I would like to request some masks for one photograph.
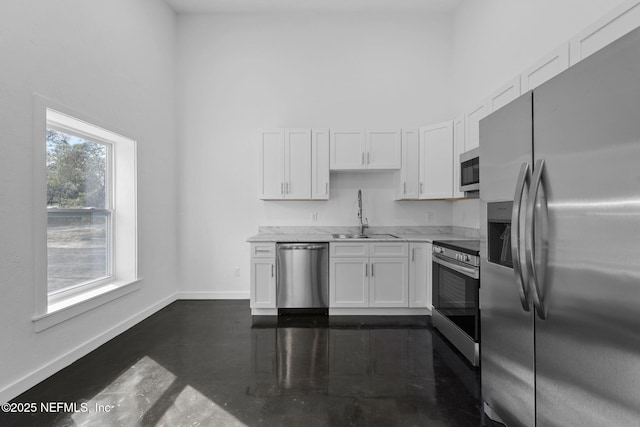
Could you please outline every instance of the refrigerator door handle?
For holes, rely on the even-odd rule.
[[[526,265],[520,256],[520,217],[522,205],[522,198],[525,191],[525,187],[529,187],[529,177],[530,175],[528,163],[523,163],[520,170],[515,191],[511,222],[511,250],[513,262],[513,267],[516,279],[519,297],[523,308],[526,312],[530,311],[529,302],[527,296],[528,292],[527,288]]]
[[[536,271],[535,266],[535,210],[538,191],[542,182],[542,178],[545,164],[542,158],[536,163],[535,167],[527,203],[525,230],[525,247],[527,267],[530,280],[530,288],[533,289],[533,301],[539,318],[543,320],[546,319],[546,312],[540,289],[539,277]]]

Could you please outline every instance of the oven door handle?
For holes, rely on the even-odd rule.
[[[449,261],[438,255],[434,253],[432,260],[435,263],[442,265],[471,278],[475,279],[479,279],[479,269],[472,267],[465,266],[455,262]]]

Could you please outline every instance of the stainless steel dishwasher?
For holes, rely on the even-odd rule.
[[[278,309],[303,309],[314,308],[319,309],[328,307],[329,300],[328,269],[328,243],[281,243],[276,245],[277,272],[276,281],[277,305]]]

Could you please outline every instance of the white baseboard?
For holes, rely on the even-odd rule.
[[[184,300],[190,299],[195,300],[237,300],[244,299],[248,300],[250,297],[249,291],[243,292],[221,291],[197,291],[191,292],[187,291],[177,292],[177,299]]]
[[[4,388],[0,389],[0,402],[5,403],[26,391],[37,384],[91,352],[100,346],[178,299],[176,293],[158,302],[144,310],[120,323],[96,337],[75,348],[69,352],[61,356]]]
[[[427,308],[341,308],[329,307],[329,315],[373,315],[396,316],[419,315],[430,315],[431,311]]]

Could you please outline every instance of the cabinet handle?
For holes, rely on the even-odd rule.
[[[407,195],[406,194],[406,182],[404,182],[403,185],[403,194]]]
[[[274,264],[271,264],[271,277],[274,277]]]
[[[369,264],[365,263],[365,277],[368,277],[368,265]]]
[[[415,262],[415,248],[412,248],[412,262]]]
[[[420,194],[424,193],[423,192],[423,184],[424,183],[420,182]]]
[[[281,182],[281,194],[284,194],[284,184],[285,183]]]
[[[290,187],[289,189],[290,184],[287,182],[285,186],[286,190],[286,193],[289,194],[290,192]]]
[[[328,194],[328,182],[326,182],[325,187],[325,194],[329,195]]]
[[[371,263],[371,277],[375,276],[374,275],[374,265],[375,264]]]
[[[363,165],[365,164],[364,159],[364,152],[362,152],[361,164]]]
[[[370,162],[370,154],[371,153],[367,152],[367,164],[371,163]]]
[[[255,252],[258,253],[270,253],[270,250],[268,249],[256,249]]]

